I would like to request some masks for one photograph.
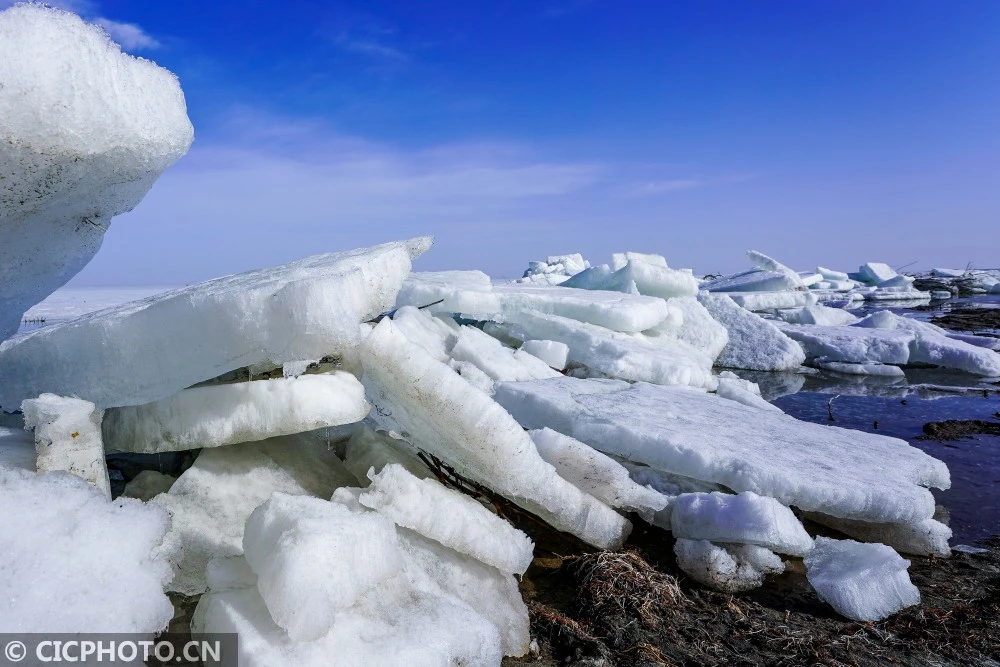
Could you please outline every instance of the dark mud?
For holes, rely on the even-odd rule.
[[[532,635],[538,643],[539,654],[503,662],[508,667],[524,665],[603,665],[607,666],[698,665],[1000,665],[1000,537],[987,540],[988,554],[955,553],[950,559],[911,558],[910,576],[922,595],[922,603],[879,623],[857,623],[841,618],[818,598],[807,582],[801,561],[789,561],[786,572],[756,591],[734,595],[705,590],[684,577],[673,562],[671,536],[656,529],[639,528],[632,545],[620,553],[588,553],[536,559],[523,580],[522,591],[531,611]]]
[[[956,307],[951,308],[948,312],[932,318],[931,323],[952,330],[969,332],[1000,329],[1000,308],[968,307]]]
[[[920,439],[945,441],[970,438],[976,435],[989,435],[1000,436],[1000,421],[990,421],[974,419],[972,420],[949,420],[934,422],[929,422],[923,425],[924,436],[920,436]],[[1000,418],[1000,412],[996,415]]]

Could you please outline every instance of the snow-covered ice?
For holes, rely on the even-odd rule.
[[[805,361],[805,356],[800,346],[786,335],[772,323],[738,306],[727,295],[703,294],[698,298],[714,319],[724,326],[728,333],[728,342],[715,362],[717,366],[751,370],[774,371],[795,370]]]
[[[36,399],[25,400],[22,404],[25,428],[33,429],[37,456],[36,468],[38,472],[64,471],[77,476],[95,486],[109,501],[112,497],[101,432],[102,412],[88,401],[49,394],[44,394]]]
[[[813,551],[805,558],[808,580],[820,597],[842,615],[855,621],[871,621],[880,620],[903,608],[919,604],[921,594],[911,582],[907,572],[910,563],[901,557],[891,548],[882,544],[864,544],[850,540],[839,540],[817,537]]]
[[[354,478],[331,450],[321,431],[202,450],[193,465],[178,478],[167,493],[156,496],[149,503],[169,510],[172,522],[163,547],[164,553],[175,569],[175,577],[168,588],[189,596],[205,591],[205,568],[211,557],[241,555],[244,525],[253,510],[276,492],[329,498],[336,487],[355,485]]]
[[[411,268],[411,259],[430,247],[427,237],[351,251],[319,255],[276,267],[220,278],[22,334],[0,344],[0,408],[10,413],[24,400],[46,392],[78,396],[102,408],[149,403],[226,372],[266,361],[280,366],[283,362],[337,355],[356,345],[363,336],[358,324],[391,308],[399,288]]]
[[[763,547],[737,544],[716,545],[706,540],[698,540],[678,538],[674,547],[678,567],[696,581],[711,588],[726,592],[741,592],[760,587],[766,575],[779,574],[784,571],[784,563],[777,555]]]
[[[196,387],[148,404],[107,409],[103,424],[104,443],[108,450],[151,453],[213,447],[259,440],[362,421],[370,410],[361,383],[353,376],[340,370],[329,373]]]
[[[0,11],[0,163],[5,182],[0,194],[0,341],[17,331],[22,314],[77,274],[97,252],[112,218],[135,208],[162,172],[186,153],[194,137],[183,94],[176,76],[151,62],[125,54],[100,28],[62,10],[25,3]]]
[[[723,543],[751,544],[763,547],[778,553],[799,556],[807,554],[813,548],[813,541],[792,511],[774,499],[749,492],[734,495],[721,493],[684,493],[673,499],[671,529],[675,537]]]
[[[154,554],[170,522],[165,511],[128,498],[109,502],[101,491],[77,477],[64,473],[37,473],[0,466],[0,552],[3,556],[0,596],[4,606],[0,618],[0,633],[153,633],[165,629],[175,612],[163,589],[171,575],[169,564]]]
[[[565,377],[547,380],[499,384],[495,397],[526,429],[550,428],[571,436],[603,452],[669,472],[724,485],[735,492],[748,491],[775,498],[783,504],[842,517],[879,522],[919,521],[933,516],[935,502],[927,487],[948,488],[951,480],[946,465],[899,439],[801,421],[780,413],[760,410],[690,388]]]
[[[257,587],[274,621],[285,630],[292,641],[311,641],[328,633],[338,612],[351,607],[367,592],[396,573],[402,565],[395,528],[392,521],[376,512],[353,512],[341,504],[315,498],[276,493],[255,509],[246,522],[243,544],[246,560],[257,577]]]

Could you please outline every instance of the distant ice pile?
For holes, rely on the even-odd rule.
[[[186,153],[193,140],[193,129],[187,115],[184,97],[175,75],[149,61],[124,54],[99,26],[87,24],[74,14],[36,4],[19,4],[0,12],[0,172],[3,184],[0,188],[0,341],[16,332],[22,314],[77,274],[97,252],[112,218],[135,208],[162,172]]]

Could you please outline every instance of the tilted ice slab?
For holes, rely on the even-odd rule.
[[[756,250],[749,250],[746,255],[754,265],[760,269],[766,271],[778,272],[786,276],[793,288],[797,288],[806,287],[799,273],[774,259]]]
[[[684,493],[673,500],[671,530],[675,537],[711,541],[717,543],[753,544],[780,553],[798,556],[803,556],[813,548],[813,541],[792,511],[774,499],[749,492],[734,495],[721,493]]]
[[[92,402],[43,393],[39,398],[26,400],[22,404],[25,427],[34,430],[37,459],[37,472],[65,471],[77,476],[92,484],[110,501],[112,496],[101,434],[102,411],[96,409]]]
[[[173,615],[173,608],[163,589],[171,574],[168,563],[152,555],[170,524],[166,512],[129,498],[109,502],[99,489],[67,473],[37,473],[0,466],[0,552],[3,556],[0,596],[4,603],[0,618],[0,633],[155,633],[165,628]]]
[[[843,308],[833,308],[817,304],[791,310],[787,310],[777,313],[782,320],[791,324],[834,326],[844,326],[852,324],[858,321],[857,317]]]
[[[842,615],[855,621],[874,621],[883,619],[903,608],[919,604],[920,592],[910,581],[907,571],[910,563],[901,557],[891,548],[882,544],[864,544],[850,540],[839,540],[817,537],[814,550],[805,558],[808,580],[820,597]]]
[[[206,589],[205,570],[208,561],[215,557],[242,554],[244,527],[247,519],[256,507],[266,501],[275,492],[329,498],[336,487],[356,484],[353,477],[329,448],[321,431],[203,450],[193,465],[180,476],[167,493],[154,497],[149,503],[168,509],[172,519],[170,530],[164,542],[163,551],[175,569],[175,577],[168,589],[188,595],[200,594]]]
[[[516,326],[511,330],[512,335],[523,340],[542,338],[565,343],[569,348],[568,359],[615,378],[664,384],[686,385],[714,389],[717,383],[711,372],[711,359],[691,347],[665,340],[653,343],[611,331],[605,328],[561,317],[524,310],[513,320]]]
[[[498,385],[495,399],[527,429],[548,427],[574,437],[601,451],[670,472],[723,485],[736,492],[751,491],[806,510],[876,522],[920,521],[934,515],[934,498],[926,487],[949,488],[950,478],[946,465],[898,439],[799,421],[786,415],[757,409],[693,389],[565,377],[554,379]]]
[[[713,293],[728,295],[737,305],[754,312],[806,307],[817,303],[817,296],[807,291],[785,291],[771,292],[767,291],[755,292],[728,292],[714,291]]]
[[[916,338],[910,331],[865,328],[856,326],[840,326],[796,325],[781,323],[777,325],[783,333],[799,343],[809,359],[868,364],[876,363],[885,364],[906,364],[910,359],[911,345]]]
[[[0,408],[9,412],[17,409],[22,400],[47,392],[78,396],[102,408],[147,403],[173,394],[189,386],[233,370],[267,361],[274,364],[338,354],[358,343],[362,335],[358,324],[393,307],[396,293],[410,269],[412,259],[430,247],[429,236],[357,250],[319,255],[276,267],[223,277],[26,333],[0,344]]]
[[[854,539],[864,542],[872,542],[884,544],[898,551],[914,555],[948,557],[951,552],[949,541],[953,534],[951,529],[941,522],[931,519],[910,523],[873,523],[832,517],[814,513],[806,513],[807,518],[836,530]]]
[[[680,311],[682,322],[676,334],[678,339],[685,342],[708,355],[714,362],[725,348],[729,341],[729,335],[727,329],[715,319],[695,296],[668,300],[668,305]]]
[[[746,292],[750,291],[777,292],[792,290],[800,285],[801,279],[793,279],[781,272],[756,269],[739,273],[702,283],[701,289],[713,292]]]
[[[522,575],[531,563],[534,545],[526,535],[470,497],[446,487],[434,479],[421,479],[411,474],[398,464],[390,464],[371,476],[372,483],[359,497],[359,503],[392,519],[396,524],[408,528],[455,550],[473,557],[505,573]]]
[[[858,322],[854,327],[868,331],[897,332],[911,332],[915,338],[910,345],[909,362],[920,363],[961,370],[975,374],[990,377],[1000,376],[1000,354],[992,350],[947,337],[944,329],[932,324],[897,315],[888,311],[880,311],[869,316]]]
[[[899,274],[887,264],[876,262],[869,262],[860,266],[858,272],[858,279],[867,283],[876,285],[894,278]]]
[[[396,574],[402,565],[396,531],[392,521],[376,512],[353,512],[341,504],[315,498],[276,493],[252,512],[246,523],[243,544],[246,560],[257,577],[257,587],[274,621],[285,630],[292,641],[314,640],[328,633],[338,612],[353,606],[367,591]]]
[[[714,363],[718,366],[743,369],[769,371],[781,371],[797,369],[806,359],[799,345],[787,336],[772,323],[738,306],[728,296],[702,293],[698,299],[716,321],[723,325],[728,333],[728,343]]]
[[[636,511],[642,515],[647,516],[664,509],[668,500],[666,496],[648,487],[642,486],[631,480],[628,470],[616,461],[586,444],[548,428],[531,431],[531,436],[542,458],[554,466],[561,476],[582,490],[613,507]]]
[[[177,451],[255,441],[362,421],[371,409],[364,397],[364,389],[356,377],[342,371],[332,373],[196,387],[149,404],[108,409],[105,413],[103,428],[105,445],[109,451],[146,452]]]
[[[480,320],[512,321],[519,312],[529,310],[556,315],[594,324],[618,331],[637,332],[653,327],[667,317],[667,308],[662,299],[622,293],[573,289],[567,287],[512,284],[490,286],[481,272],[449,272],[425,274],[417,272],[410,275],[397,300],[397,306],[422,306],[444,300],[425,309],[429,312],[449,312]]]
[[[711,588],[726,592],[741,592],[760,587],[766,575],[779,574],[784,571],[784,563],[776,554],[760,546],[737,544],[716,545],[706,540],[698,540],[678,538],[674,547],[678,567],[696,581]]]
[[[416,446],[454,466],[459,472],[485,485],[544,519],[558,529],[571,533],[588,543],[604,548],[615,548],[621,545],[631,528],[629,523],[611,508],[562,479],[553,467],[540,457],[530,437],[513,418],[485,393],[474,388],[443,363],[436,360],[420,347],[408,341],[390,319],[384,319],[372,331],[360,348],[364,371],[363,381],[369,400],[376,406],[370,417],[387,430],[398,433]]]
[[[175,75],[149,61],[124,54],[103,30],[71,13],[26,3],[0,12],[0,173],[4,181],[0,193],[0,341],[17,332],[22,314],[68,281],[87,264],[100,247],[112,217],[134,209],[162,172],[186,153],[193,139],[193,129],[187,115],[184,97]]]

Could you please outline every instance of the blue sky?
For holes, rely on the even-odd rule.
[[[603,0],[541,0],[533,2],[250,2],[67,0],[62,3],[103,24],[128,49],[177,73],[185,92],[197,139],[189,155],[167,172],[135,211],[115,219],[98,256],[73,284],[180,284],[323,252],[422,234],[437,235],[437,246],[418,264],[421,269],[480,268],[497,277],[516,277],[531,259],[577,250],[598,263],[625,249],[662,253],[673,266],[693,266],[699,273],[744,269],[747,248],[762,250],[801,270],[822,265],[851,269],[867,259],[921,266],[1000,265],[1000,2],[965,0],[607,2]]]

